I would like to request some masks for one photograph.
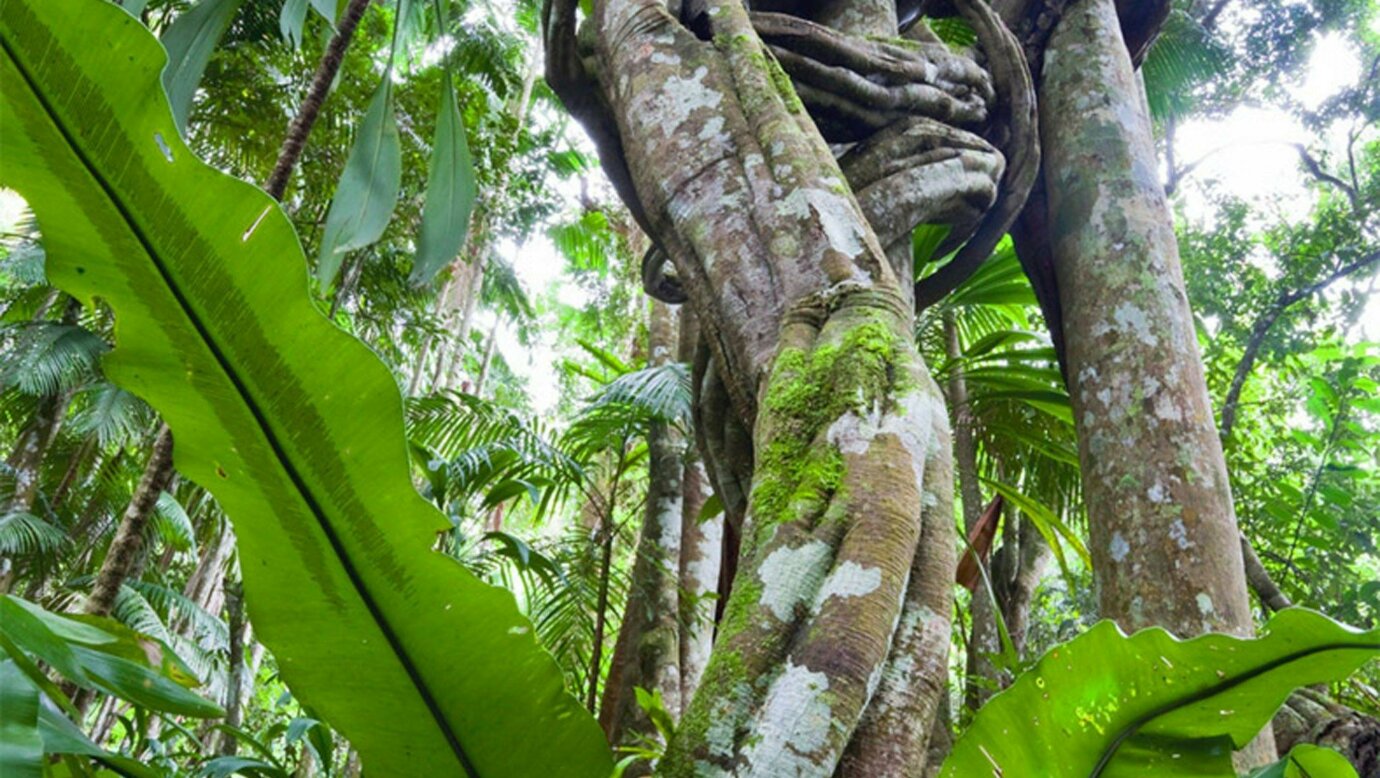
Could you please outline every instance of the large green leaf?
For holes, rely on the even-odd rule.
[[[39,704],[39,692],[14,662],[0,659],[0,719],[0,774],[12,778],[38,778],[42,773],[43,741],[38,728]]]
[[[448,70],[443,76],[441,89],[442,93],[428,175],[427,189],[411,281],[415,284],[425,284],[456,257],[465,239],[476,194],[475,174],[462,120],[456,101],[451,75]]]
[[[1230,754],[1253,739],[1295,687],[1342,679],[1380,652],[1380,629],[1362,633],[1305,609],[1289,609],[1276,614],[1258,639],[1243,639],[1215,633],[1182,642],[1158,627],[1127,637],[1111,622],[1101,622],[1082,635],[1049,651],[1035,666],[983,707],[942,768],[941,778],[1014,775],[1038,765],[1050,777],[1175,775],[1181,777],[1234,776]]]
[[[318,257],[317,276],[323,285],[329,285],[335,278],[347,252],[373,244],[384,232],[396,204],[401,184],[401,146],[392,97],[391,71],[387,71],[376,91],[357,132],[328,214]]]
[[[184,132],[194,97],[216,45],[226,31],[244,0],[201,0],[195,7],[175,19],[162,36],[162,42],[168,53],[168,65],[162,76],[179,132]]]
[[[403,435],[401,399],[390,373],[365,346],[325,321],[308,298],[304,258],[287,217],[265,194],[200,162],[180,140],[158,80],[164,57],[158,44],[131,16],[99,0],[3,0],[0,4],[0,126],[0,180],[25,196],[43,227],[53,282],[85,300],[99,295],[115,311],[117,348],[104,362],[109,377],[158,408],[175,432],[178,471],[210,489],[235,524],[250,617],[293,691],[352,741],[372,775],[606,776],[612,761],[596,723],[565,693],[560,673],[507,592],[482,584],[455,562],[428,550],[447,521],[417,495],[411,484]]]

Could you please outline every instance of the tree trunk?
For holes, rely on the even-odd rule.
[[[685,447],[684,435],[666,423],[653,424],[648,436],[649,478],[644,519],[635,554],[625,609],[601,706],[600,719],[611,744],[632,744],[639,736],[659,740],[657,730],[637,702],[634,690],[636,686],[661,695],[664,707],[673,718],[681,712],[681,680],[679,658],[679,567],[683,512],[683,463]],[[676,341],[675,313],[667,304],[656,300],[651,305],[648,367],[670,364]],[[634,765],[628,775],[646,774],[644,765]]]
[[[713,492],[706,469],[696,444],[687,448],[682,477],[682,509],[679,569],[680,601],[679,657],[682,705],[690,699],[698,687],[711,650],[715,625],[713,604],[707,600],[717,591],[723,544],[725,518],[722,509],[712,516],[700,518]],[[679,360],[685,363],[693,362],[698,343],[698,329],[692,313],[686,308],[681,308]]]
[[[145,470],[126,509],[97,576],[85,606],[85,612],[90,615],[109,616],[120,588],[138,564],[143,551],[143,535],[160,495],[169,486],[173,474],[172,451],[173,443],[171,434],[166,425],[160,425]]]
[[[1273,719],[1273,733],[1282,753],[1296,745],[1307,743],[1337,750],[1351,762],[1360,776],[1380,776],[1380,721],[1331,700],[1324,694],[1305,687],[1293,693]]]
[[[984,505],[978,480],[976,449],[968,403],[966,382],[962,368],[956,362],[950,366],[946,389],[954,442],[954,456],[956,467],[956,481],[959,488],[965,535],[971,533],[983,510]],[[945,312],[942,318],[943,333],[945,340],[946,355],[950,361],[958,360],[963,354],[959,332],[952,312]]]
[[[1045,53],[1041,99],[1051,235],[1067,342],[1068,371],[1090,527],[1090,543],[1101,613],[1131,630],[1158,625],[1184,637],[1214,630],[1249,636],[1253,629],[1227,471],[1209,402],[1182,277],[1172,219],[1157,176],[1154,146],[1140,84],[1124,45],[1113,0],[1076,0],[1067,7]]]
[[[243,596],[241,584],[227,575],[223,587],[226,600],[228,639],[228,660],[224,705],[225,714],[224,721],[227,726],[238,728],[242,725],[244,674],[245,667],[244,642],[246,624],[243,606]],[[238,738],[228,732],[223,732],[218,751],[220,756],[234,756],[238,747]]]
[[[990,179],[989,156],[943,167],[912,158],[911,130],[931,125],[902,122],[846,162],[868,206],[861,206],[817,128],[739,3],[716,0],[707,8],[712,29],[703,41],[653,0],[599,0],[592,16],[592,74],[586,72],[574,36],[574,3],[559,3],[547,19],[549,79],[601,143],[600,152],[616,186],[670,259],[703,331],[728,409],[752,434],[752,474],[736,577],[703,679],[657,771],[666,775],[831,775],[847,753],[844,775],[918,773],[946,676],[954,559],[948,422],[940,394],[913,345],[908,266],[893,271],[886,251],[927,216],[960,219],[954,198]],[[840,5],[834,20],[851,41],[896,34],[894,7],[853,10]],[[934,199],[906,211],[893,192],[921,192]],[[725,424],[704,431],[713,456]],[[899,159],[907,179],[893,181]]]

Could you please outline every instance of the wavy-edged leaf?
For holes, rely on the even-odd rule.
[[[414,267],[410,279],[413,284],[425,284],[456,257],[464,243],[476,194],[475,173],[462,119],[457,104],[451,75],[448,70],[442,77],[441,97],[428,173],[427,186]]]
[[[329,285],[338,273],[346,253],[375,243],[385,230],[395,207],[401,185],[401,146],[392,97],[391,72],[386,72],[372,99],[356,135],[327,217],[317,262],[317,276],[323,286]]]
[[[1037,764],[1051,778],[1169,775],[1186,777],[1233,776],[1231,752],[1247,744],[1297,686],[1343,679],[1380,652],[1380,628],[1362,633],[1316,613],[1295,607],[1276,614],[1258,639],[1245,639],[1214,633],[1182,642],[1158,627],[1125,636],[1112,621],[1101,622],[1079,637],[1052,649],[1031,669],[981,710],[944,764],[940,778],[1019,773]]]
[[[157,407],[177,435],[177,470],[210,489],[236,526],[249,614],[263,642],[273,650],[286,683],[356,745],[371,775],[606,776],[612,761],[598,725],[565,692],[555,664],[539,647],[509,593],[482,584],[454,562],[428,550],[446,521],[417,495],[410,482],[402,430],[401,400],[391,374],[364,345],[325,322],[308,298],[304,260],[289,221],[270,197],[199,162],[179,138],[157,79],[164,54],[137,21],[106,3],[75,0],[7,0],[0,7],[4,183],[20,191],[44,225],[53,282],[84,299],[100,294],[116,313],[117,348],[104,363],[108,376]]]
[[[163,34],[161,40],[168,54],[168,63],[162,77],[179,133],[184,133],[194,97],[216,46],[230,25],[243,0],[201,0],[197,5],[176,18]]]

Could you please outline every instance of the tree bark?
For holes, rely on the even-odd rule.
[[[1336,750],[1348,759],[1361,777],[1380,775],[1380,721],[1329,699],[1325,694],[1305,687],[1293,693],[1273,720],[1273,733],[1282,753],[1296,745],[1306,743]]]
[[[992,658],[1002,650],[996,619],[999,612],[1018,657],[1022,655],[1028,630],[1030,605],[1051,553],[1043,538],[1029,519],[1015,516],[1015,508],[1008,505],[1007,527],[1016,526],[1016,530],[1005,534],[1003,544],[992,557],[987,578],[980,580],[972,601],[972,630],[968,646],[967,685],[965,689],[965,703],[971,711],[977,711],[997,692],[1009,685],[1013,678],[1007,673],[1000,671]]]
[[[684,435],[667,423],[654,423],[648,435],[649,476],[644,517],[631,573],[630,587],[602,701],[599,719],[611,744],[629,744],[640,737],[659,741],[658,731],[636,701],[635,686],[660,694],[665,709],[674,719],[681,712],[680,638],[678,625],[680,609],[678,577],[682,535]],[[668,304],[653,300],[649,323],[649,368],[671,363],[676,342],[675,314]],[[647,765],[630,766],[628,776],[647,774]]]
[[[1158,624],[1184,638],[1212,630],[1250,636],[1253,630],[1236,522],[1221,444],[1215,429],[1182,276],[1173,224],[1157,175],[1154,146],[1138,78],[1123,44],[1113,0],[1076,0],[1068,6],[1046,49],[1041,97],[1051,235],[1067,342],[1068,370],[1090,526],[1090,542],[1101,612],[1130,631]]]
[[[93,585],[92,591],[85,604],[85,612],[90,615],[109,616],[120,588],[133,572],[143,553],[143,535],[160,495],[170,484],[173,473],[171,433],[166,425],[160,425],[145,470],[125,511]]]

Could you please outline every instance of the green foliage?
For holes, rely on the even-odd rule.
[[[328,215],[317,261],[317,277],[324,287],[334,281],[346,253],[373,243],[381,237],[392,215],[401,184],[401,151],[398,127],[393,104],[393,90],[390,67],[379,85],[358,130]]]
[[[417,255],[411,277],[412,283],[424,283],[431,280],[445,265],[454,260],[464,242],[476,196],[475,174],[462,120],[455,98],[455,90],[451,73],[447,70],[442,78],[441,97],[427,178],[427,193],[421,221]],[[445,28],[443,4],[437,2],[440,27]]]
[[[266,196],[205,166],[182,144],[155,80],[163,54],[137,22],[109,5],[85,5],[79,15],[71,1],[52,3],[7,2],[0,20],[7,83],[3,101],[5,182],[23,192],[46,229],[50,277],[79,295],[103,294],[121,322],[117,350],[104,362],[108,374],[161,409],[177,437],[178,470],[213,488],[237,526],[247,594],[259,633],[278,656],[288,680],[348,734],[374,772],[478,769],[489,775],[529,775],[558,769],[573,774],[604,775],[612,765],[598,729],[564,694],[549,658],[541,653],[508,595],[479,583],[452,562],[427,550],[439,519],[411,490],[401,444],[401,409],[392,380],[364,347],[323,322],[307,300],[300,250],[285,218]],[[114,658],[89,658],[84,647],[77,654],[114,678],[128,670]],[[531,732],[540,732],[543,749],[523,744]],[[343,668],[349,668],[352,684],[339,684]],[[355,704],[370,688],[371,706]]]
[[[1258,769],[1250,774],[1249,778],[1355,778],[1358,774],[1345,757],[1330,749],[1305,744],[1294,747],[1286,757],[1273,765]]]
[[[168,54],[168,63],[163,73],[163,84],[168,96],[179,132],[185,132],[193,99],[216,45],[229,27],[236,13],[245,0],[201,0],[193,9],[177,18],[163,34],[161,40]]]
[[[1068,776],[1123,776],[1155,774],[1233,776],[1231,753],[1247,744],[1295,687],[1343,679],[1380,652],[1380,629],[1363,632],[1349,628],[1311,611],[1292,609],[1276,614],[1258,639],[1242,639],[1216,633],[1181,642],[1159,627],[1124,636],[1113,622],[1102,622],[1074,640],[1054,648],[1004,692],[988,703],[956,744],[941,773],[944,778],[985,774],[991,770],[1038,764]]]

